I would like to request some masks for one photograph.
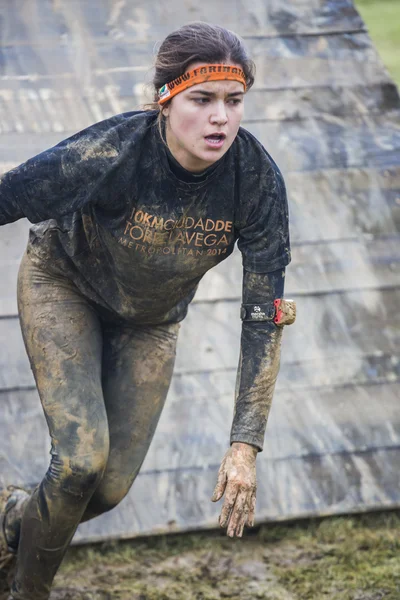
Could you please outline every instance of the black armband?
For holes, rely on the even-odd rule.
[[[295,320],[296,316],[296,305],[293,300],[276,299],[273,303],[257,304],[242,304],[241,307],[241,314],[240,314],[242,321],[254,321],[258,322],[265,321],[273,321],[276,325],[280,326],[292,324]]]
[[[276,313],[274,304],[269,303],[263,304],[242,304],[241,307],[241,314],[240,314],[242,321],[272,321],[274,318]]]

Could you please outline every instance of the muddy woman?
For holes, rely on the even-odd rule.
[[[242,333],[234,415],[227,452],[223,458],[212,500],[224,498],[219,523],[231,537],[242,536],[244,527],[254,525],[256,494],[256,456],[261,450],[278,369],[283,325],[294,320],[293,307],[283,299],[285,268],[290,260],[287,205],[284,181],[275,162],[257,139],[241,127],[245,95],[254,82],[254,65],[238,35],[219,27],[199,22],[189,24],[166,36],[157,53],[154,78],[155,102],[145,110],[120,114],[91,126],[6,173],[0,181],[0,226],[27,217],[32,224],[18,279],[18,307],[24,340],[51,437],[51,462],[44,479],[31,494],[11,486],[2,493],[0,562],[5,570],[13,553],[17,558],[9,600],[48,600],[53,580],[79,523],[92,519],[118,505],[131,488],[146,455],[164,405],[173,370],[178,330],[203,274],[232,254],[236,241],[243,260]]]

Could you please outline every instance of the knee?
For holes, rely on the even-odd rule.
[[[90,498],[98,486],[102,478],[107,465],[108,455],[108,450],[104,448],[104,451],[97,451],[84,456],[64,457],[53,455],[47,475],[47,479],[58,487],[62,491],[73,496],[76,496],[82,499]]]
[[[96,492],[91,501],[91,511],[97,515],[99,515],[108,512],[117,506],[125,497],[129,493],[130,486],[113,482],[113,486],[103,486],[103,483],[97,488]]]

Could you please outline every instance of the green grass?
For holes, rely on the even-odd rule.
[[[398,600],[400,596],[400,514],[394,512],[348,517],[331,518],[304,524],[297,524],[293,528],[277,530],[279,542],[271,545],[270,561],[281,584],[297,598],[304,600],[328,599],[333,600],[377,600],[381,598],[387,600]],[[266,542],[269,535],[266,529]]]
[[[356,0],[355,5],[366,25],[382,60],[399,87],[400,85],[400,0]]]

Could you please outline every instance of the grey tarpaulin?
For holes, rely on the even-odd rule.
[[[264,0],[248,3],[243,0],[148,2],[141,0],[13,0],[0,3],[0,167],[4,171],[98,119],[138,107],[146,96],[153,51],[165,34],[187,21],[200,19],[221,24],[242,34],[257,64],[257,82],[247,99],[244,125],[258,136],[283,169],[289,192],[294,260],[288,271],[287,293],[298,302],[298,323],[285,331],[281,372],[271,413],[264,452],[258,457],[258,521],[400,506],[399,474],[400,448],[399,384],[400,374],[400,103],[398,93],[371,43],[362,20],[349,0]],[[84,541],[216,526],[218,507],[209,501],[220,461],[228,445],[240,328],[239,312],[241,280],[240,256],[236,254],[206,276],[182,329],[176,372],[166,408],[149,454],[129,496],[116,510],[81,527],[75,540]],[[18,263],[26,243],[28,223],[23,221],[0,230],[0,485],[37,482],[47,468],[49,440],[19,330],[15,292]]]

